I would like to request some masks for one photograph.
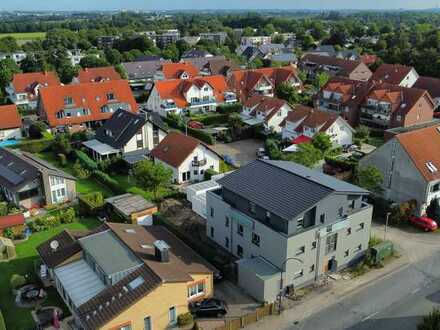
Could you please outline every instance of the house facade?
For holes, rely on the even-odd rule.
[[[214,291],[213,276],[216,269],[205,261],[165,228],[160,226],[147,227],[129,224],[106,223],[94,231],[75,234],[65,230],[36,248],[49,274],[43,280],[53,284],[73,315],[75,327],[87,330],[102,329],[155,329],[162,330],[176,326],[178,315],[188,313],[188,303],[213,296]]]
[[[17,109],[16,105],[5,105],[0,107],[0,142],[11,140],[17,140],[22,138],[22,120],[20,115]]]
[[[371,78],[373,82],[374,81],[380,84],[382,83],[386,83],[403,87],[410,88],[414,86],[419,77],[418,73],[414,68],[398,64],[387,64],[385,63],[378,67]]]
[[[146,91],[150,91],[152,89],[155,80],[163,79],[162,73],[158,74],[163,64],[168,62],[163,60],[159,59],[157,60],[140,61],[130,62],[123,62],[122,65],[127,75],[128,80],[133,92],[140,96]]]
[[[221,188],[207,193],[207,236],[239,259],[238,264],[238,282],[241,287],[257,300],[263,302],[274,302],[280,292],[280,273],[282,273],[282,291],[293,287],[297,288],[318,280],[322,275],[345,267],[356,262],[362,257],[368,246],[372,213],[372,207],[362,201],[367,191],[290,162],[258,160],[218,180]]]
[[[204,180],[204,172],[209,169],[220,172],[220,162],[222,158],[205,144],[194,138],[175,132],[171,132],[165,137],[159,145],[152,150],[151,157],[155,163],[160,164],[172,170],[173,174],[173,181],[178,184],[197,182]]]

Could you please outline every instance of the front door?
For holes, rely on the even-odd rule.
[[[337,270],[338,264],[337,266],[337,261],[334,256],[333,258],[331,258],[328,262],[328,271],[331,272],[336,272]]]

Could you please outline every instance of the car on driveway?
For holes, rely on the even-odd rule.
[[[191,120],[191,121],[188,122],[188,127],[195,129],[203,129],[204,127],[204,125],[200,122]]]
[[[198,302],[190,303],[189,308],[190,312],[198,317],[222,317],[226,315],[228,310],[227,306],[225,301],[218,299],[213,298],[209,298]]]
[[[437,230],[438,226],[436,222],[432,219],[425,216],[412,216],[409,218],[409,222],[427,232],[429,231],[433,231]]]

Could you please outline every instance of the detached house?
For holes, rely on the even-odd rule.
[[[241,101],[243,102],[247,99],[255,95],[270,96],[274,96],[276,87],[284,83],[288,84],[298,89],[298,91],[302,91],[302,83],[298,76],[297,70],[293,67],[287,66],[288,67],[276,68],[264,68],[252,70],[243,70],[233,71],[232,74],[228,80],[228,83],[231,89],[236,91]]]
[[[38,72],[34,73],[20,73],[14,74],[12,82],[6,87],[6,92],[11,102],[19,106],[24,106],[30,109],[36,109],[38,104],[38,100],[40,89],[55,86],[60,86],[60,82],[55,72]]]
[[[27,209],[72,201],[76,198],[76,191],[75,184],[76,178],[56,168],[50,164],[26,152],[13,151],[5,148],[0,148],[0,191],[5,197],[10,202],[17,206],[27,208]]]
[[[73,80],[74,83],[91,83],[96,82],[96,83],[105,81],[114,80],[120,80],[121,78],[120,74],[112,67],[98,67],[96,68],[87,68],[80,70],[77,76]]]
[[[47,122],[51,128],[55,130],[68,128],[75,130],[85,129],[89,127],[97,127],[112,116],[114,112],[120,109],[136,113],[138,112],[137,105],[130,88],[129,83],[125,80],[111,80],[98,83],[89,83],[50,87],[42,89],[40,97],[39,111],[41,118]]]
[[[288,113],[293,110],[286,101],[276,98],[256,95],[243,102],[243,109],[241,113],[241,116],[244,123],[250,126],[260,125],[262,124],[266,132],[272,132],[281,133],[282,128],[281,124],[288,115]]]
[[[106,159],[115,155],[121,155],[125,158],[130,159],[131,164],[135,160],[140,160],[146,157],[152,149],[160,143],[167,133],[166,127],[157,113],[135,113],[119,109],[104,124],[96,130],[95,138],[83,143],[91,152],[94,158],[98,160]]]
[[[164,330],[177,326],[177,316],[188,312],[188,304],[202,299],[212,297],[214,292],[213,275],[217,270],[198,255],[163,226],[144,227],[139,225],[112,223],[107,222],[97,229],[87,232],[76,232],[65,230],[37,247],[46,275],[42,277],[43,282],[53,284],[73,316],[73,328],[86,330],[131,329],[147,329]]]
[[[188,182],[195,182],[203,180],[205,171],[209,169],[219,172],[220,168],[220,162],[222,158],[208,146],[197,139],[175,132],[171,132],[151,151],[151,156],[155,163],[161,164],[169,168],[173,171],[173,178],[174,182],[180,184]]]
[[[236,94],[230,91],[223,76],[207,76],[205,77],[199,77],[192,79],[177,79],[158,81],[156,82],[147,102],[147,108],[165,117],[170,113],[175,113],[179,114],[183,111],[190,113],[199,112],[215,111],[218,105],[226,103],[235,103],[237,100]]]
[[[360,112],[360,122],[365,125],[378,129],[386,129],[400,127],[407,127],[431,121],[433,118],[433,113],[435,105],[429,93],[425,90],[413,88],[407,88],[395,85],[385,83],[372,88],[362,102]]]
[[[0,142],[11,140],[19,140],[22,136],[22,120],[20,115],[17,109],[16,105],[4,105],[0,107]]]
[[[369,80],[372,75],[372,73],[368,67],[364,63],[359,60],[354,61],[334,57],[309,54],[305,54],[300,61],[300,68],[306,73],[309,80],[313,80],[318,73],[324,72],[331,76],[338,76],[348,78],[354,80],[360,80],[365,81]]]
[[[373,82],[380,83],[386,83],[399,86],[408,88],[413,87],[417,80],[418,80],[419,76],[414,68],[398,64],[382,64],[374,73],[371,78]]]
[[[222,75],[226,77],[229,77],[232,73],[232,71],[239,69],[239,66],[230,60],[224,59],[208,59],[207,63],[202,67],[200,71],[201,75],[206,75],[210,76],[215,75]]]
[[[360,166],[375,165],[383,174],[384,178],[382,186],[383,190],[383,194],[385,198],[399,203],[415,200],[417,201],[417,208],[416,213],[421,216],[426,212],[426,208],[433,202],[439,206],[440,190],[440,127],[436,125],[411,131],[397,135],[360,161]]]

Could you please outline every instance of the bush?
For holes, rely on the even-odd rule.
[[[193,323],[193,317],[191,313],[189,312],[186,313],[178,315],[177,320],[177,322],[178,326],[184,326],[189,325]]]
[[[60,225],[61,223],[60,217],[57,215],[48,215],[34,219],[34,221],[30,222],[29,225],[33,232],[37,232],[44,231],[54,228]]]
[[[417,330],[434,330],[440,329],[440,310],[436,308],[434,308],[432,312],[426,316],[424,316],[422,322],[417,326]]]
[[[212,176],[216,175],[219,173],[217,172],[212,169],[207,169],[204,173],[204,179],[207,180],[211,180]]]
[[[91,193],[83,195],[78,196],[79,206],[79,210],[80,214],[88,216],[89,215],[95,215],[100,211],[104,204],[104,200],[103,196],[101,192],[91,192]]]
[[[73,167],[73,175],[80,179],[85,179],[89,177],[90,175],[90,171],[82,167],[78,160],[76,161]]]
[[[25,285],[26,284],[26,280],[24,276],[16,274],[14,274],[11,276],[10,283],[11,288],[15,290]]]
[[[65,223],[70,223],[74,222],[76,218],[76,214],[74,208],[68,208],[67,210],[61,211],[59,217],[62,223],[67,224]]]
[[[57,155],[58,159],[59,162],[62,167],[65,167],[67,164],[67,162],[65,154],[61,153]]]
[[[0,216],[4,216],[8,215],[9,211],[8,203],[6,202],[0,202]]]
[[[10,239],[13,239],[14,234],[13,233],[12,229],[10,228],[5,228],[3,232],[3,236]]]
[[[21,224],[22,225],[16,225],[12,227],[9,228],[10,231],[11,229],[12,234],[12,238],[22,238],[24,233],[25,225]]]
[[[216,125],[227,124],[229,115],[227,114],[210,114],[212,115],[196,116],[193,119],[202,123],[205,125]]]
[[[325,162],[329,165],[333,167],[338,168],[344,171],[346,171],[353,170],[356,165],[356,162],[345,159],[339,159],[331,157],[325,157]]]
[[[188,134],[195,138],[196,138],[209,145],[213,145],[215,142],[215,140],[212,135],[205,133],[204,131],[195,129],[188,127]]]
[[[50,148],[52,143],[52,140],[48,139],[42,139],[38,140],[32,140],[22,141],[19,143],[15,145],[11,146],[11,148],[18,149],[19,149],[26,152],[33,153],[40,153]]]
[[[120,185],[119,182],[112,178],[107,174],[101,171],[98,171],[98,170],[93,173],[95,178],[101,183],[106,186],[115,193],[118,194],[122,194],[126,192]]]
[[[234,103],[236,104],[221,105],[216,108],[216,111],[221,114],[225,114],[238,113],[242,111],[242,104],[238,103]]]
[[[85,153],[79,150],[75,150],[75,154],[78,160],[82,166],[89,170],[94,171],[98,169],[98,166],[96,162],[92,159]]]
[[[40,121],[35,121],[37,122],[32,123],[29,128],[29,138],[34,139],[40,139],[43,137],[43,133],[47,130],[47,126],[44,122]]]

